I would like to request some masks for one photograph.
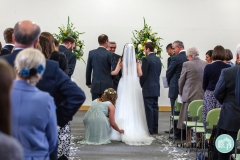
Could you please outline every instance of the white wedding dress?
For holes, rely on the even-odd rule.
[[[148,130],[146,118],[144,105],[141,86],[140,87],[139,79],[137,76],[137,68],[136,63],[135,52],[134,48],[132,44],[126,44],[124,48],[122,67],[122,77],[119,82],[117,91],[118,95],[117,102],[116,100],[115,120],[120,129],[122,129],[125,131],[123,135],[113,129],[111,131],[111,140],[115,140],[124,142],[129,145],[150,145],[155,138],[149,136],[149,132]]]

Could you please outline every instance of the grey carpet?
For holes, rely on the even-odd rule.
[[[79,111],[74,117],[73,121],[71,123],[72,136],[71,151],[71,160],[187,160],[196,159],[195,152],[186,152],[186,148],[177,148],[176,144],[172,144],[172,142],[167,140],[168,136],[164,131],[169,129],[169,120],[170,112],[159,112],[159,134],[153,137],[156,139],[150,146],[130,146],[125,144],[125,143],[113,141],[110,144],[97,146],[91,145],[82,145],[77,142],[81,141],[84,137],[84,131],[85,133],[83,122],[83,118],[86,111]]]

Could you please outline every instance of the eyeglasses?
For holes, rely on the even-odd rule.
[[[111,49],[116,49],[116,47],[108,47]]]

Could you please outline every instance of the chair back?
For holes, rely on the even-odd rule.
[[[188,117],[196,117],[197,115],[198,108],[203,104],[203,100],[195,100],[191,102],[188,106]]]
[[[210,110],[207,115],[206,120],[207,124],[206,129],[213,129],[213,126],[217,125],[218,122],[221,109],[222,108],[217,108]]]
[[[179,103],[177,98],[175,101],[174,107],[175,105],[175,112],[180,112],[182,105],[182,103]]]
[[[198,108],[197,113],[197,119],[198,117],[197,121],[199,122],[202,122],[202,105]]]
[[[237,140],[240,141],[240,128],[237,135]]]

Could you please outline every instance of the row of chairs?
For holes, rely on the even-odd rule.
[[[202,119],[202,108],[203,100],[196,100],[194,101],[193,101],[189,104],[188,109],[186,116],[186,120],[183,122],[186,127],[186,145],[188,144],[191,146],[195,144],[196,147],[197,145],[197,134],[200,134],[201,136],[202,148],[204,154],[206,149],[206,147],[205,149],[206,143],[204,143],[210,139],[213,127],[217,125],[218,121],[218,118],[220,114],[220,108],[217,108],[210,111],[207,115],[206,120],[206,124],[203,124]],[[190,129],[191,130],[190,135],[189,134],[190,138],[192,134],[191,133],[195,133],[194,134],[195,139],[191,140],[189,144],[187,141],[188,133],[187,131]],[[171,129],[171,124],[175,122],[174,121],[179,119],[179,116],[172,115],[171,117],[170,115],[170,127]],[[180,111],[181,109],[181,104],[176,101],[175,104],[175,111]],[[181,146],[183,146],[182,135],[183,137],[182,131],[181,133],[181,142],[176,145]],[[196,148],[196,156],[197,154],[197,146]],[[174,125],[173,126],[173,130],[175,130]],[[175,140],[172,141],[175,142]],[[190,150],[191,152],[191,147]]]

